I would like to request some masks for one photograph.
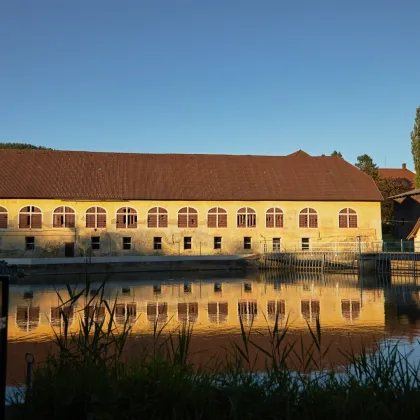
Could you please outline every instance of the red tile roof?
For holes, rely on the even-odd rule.
[[[385,178],[394,178],[407,179],[414,187],[415,181],[415,173],[407,169],[399,168],[379,168],[378,170],[380,175]]]
[[[310,200],[349,201],[381,201],[382,197],[373,180],[364,173],[341,158],[325,156],[313,157],[301,151],[285,156],[148,154],[22,150],[0,150],[0,198],[51,198],[97,200],[119,200],[123,199],[152,200],[273,200],[306,201]]]

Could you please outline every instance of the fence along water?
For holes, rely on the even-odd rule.
[[[365,269],[377,273],[389,273],[393,270],[415,274],[420,270],[420,253],[414,251],[420,249],[420,245],[411,241],[386,242],[382,241],[372,242],[335,242],[324,244],[315,244],[311,246],[302,242],[302,249],[286,249],[271,240],[261,242],[261,256],[260,263],[263,268],[270,268],[288,271],[341,272],[355,272]]]

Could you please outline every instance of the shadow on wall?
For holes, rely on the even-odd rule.
[[[67,229],[58,232],[52,229],[23,229],[17,232],[3,232],[0,236],[0,258],[32,258],[98,256],[135,256],[154,255],[158,256],[171,255],[216,255],[251,254],[258,251],[259,243],[253,243],[250,249],[244,249],[243,241],[236,239],[228,239],[219,237],[220,242],[216,245],[216,238],[203,233],[186,229],[175,234],[162,234],[156,236],[151,232],[141,232],[128,230],[121,232],[112,232],[93,229],[90,235],[78,235],[75,230]]]

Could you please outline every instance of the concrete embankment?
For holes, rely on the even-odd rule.
[[[125,273],[123,272],[140,272],[203,271],[222,271],[241,270],[257,267],[257,256],[253,255],[248,256],[232,255],[223,255],[221,256],[149,256],[127,257],[95,257],[89,258],[85,257],[65,258],[9,258],[3,260],[11,267],[16,268],[18,273],[25,276],[39,276],[55,274],[83,274],[87,273],[96,274]]]

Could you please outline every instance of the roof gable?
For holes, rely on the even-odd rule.
[[[0,150],[0,198],[48,198],[106,200],[134,199],[139,200],[240,200],[272,201],[277,200],[300,201],[381,201],[382,197],[375,184],[369,176],[341,158],[325,156],[313,157],[302,151],[288,156],[152,154],[18,150]]]

